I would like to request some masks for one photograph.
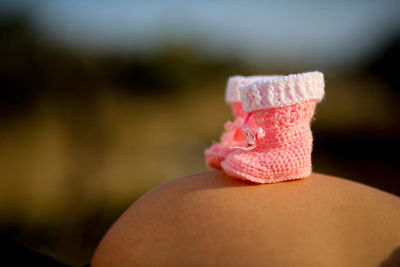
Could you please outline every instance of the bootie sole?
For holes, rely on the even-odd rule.
[[[241,171],[242,166],[236,164],[232,165],[232,161],[225,160],[220,163],[222,168],[229,176],[239,179],[253,182],[259,184],[271,184],[281,182],[301,179],[309,176],[312,172],[311,167],[298,168],[289,172],[267,173],[269,172],[258,170],[249,165],[244,166],[247,169],[252,169],[253,174],[250,173]],[[256,175],[253,173],[258,173]]]

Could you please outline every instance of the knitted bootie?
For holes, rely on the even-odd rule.
[[[324,94],[324,85],[323,74],[318,72],[310,72],[301,74],[283,76],[267,81],[257,81],[240,87],[243,110],[253,117],[254,125],[242,128],[247,134],[248,145],[229,154],[221,164],[222,168],[228,175],[257,183],[273,183],[307,177],[311,174],[312,133],[310,127],[310,122],[313,116],[316,103],[320,101]]]
[[[225,101],[231,106],[233,114],[235,118],[233,122],[228,121],[224,126],[225,130],[220,139],[220,142],[213,145],[205,151],[205,159],[208,166],[215,169],[221,169],[220,163],[223,161],[228,154],[236,149],[233,147],[242,146],[245,139],[245,136],[241,130],[242,125],[246,116],[242,109],[242,104],[240,98],[239,88],[241,85],[253,82],[257,80],[267,80],[277,76],[250,76],[246,77],[240,76],[234,76],[229,78],[227,83]]]

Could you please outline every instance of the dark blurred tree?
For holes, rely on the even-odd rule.
[[[56,99],[64,99],[66,95],[70,96],[77,93],[83,86],[79,86],[90,77],[89,72],[79,57],[66,50],[45,45],[38,35],[30,26],[28,19],[21,15],[20,17],[8,18],[0,20],[0,56],[2,59],[2,64],[0,64],[0,115],[8,115],[22,111],[49,97]]]
[[[0,64],[0,109],[3,113],[12,109],[19,108],[17,106],[25,105],[29,103],[34,93],[34,85],[38,84],[38,77],[35,72],[36,70],[27,62],[28,60],[31,64],[33,60],[31,57],[35,46],[34,33],[28,28],[26,19],[22,16],[17,18],[8,18],[5,20],[0,20],[0,57],[2,60],[2,64]]]
[[[113,69],[108,71],[112,74],[111,80],[132,92],[136,95],[152,95],[156,93],[162,96],[170,94],[175,94],[183,90],[190,90],[194,84],[198,85],[205,81],[213,80],[218,77],[224,76],[224,80],[229,74],[238,72],[244,67],[239,61],[226,58],[218,59],[201,54],[193,48],[188,46],[166,45],[162,50],[150,55],[147,54],[130,56],[126,61],[122,60],[116,62],[114,57]],[[103,61],[103,66],[108,65]],[[117,67],[115,63],[120,63]],[[122,66],[121,62],[125,62]]]
[[[388,84],[396,93],[400,94],[400,79],[398,79],[399,69],[398,65],[400,61],[400,32],[391,39],[390,39],[388,43],[384,49],[374,57],[370,64],[367,65],[367,69],[371,72],[378,76]]]
[[[200,53],[194,48],[189,46],[165,45],[161,50],[150,53],[126,55],[108,54],[87,54],[83,51],[78,52],[71,47],[66,47],[56,43],[50,43],[34,30],[31,26],[27,16],[17,16],[0,19],[0,56],[2,60],[0,67],[0,116],[15,114],[25,110],[43,102],[52,103],[62,114],[69,110],[74,112],[68,116],[74,116],[83,112],[88,112],[94,107],[103,90],[124,90],[135,96],[155,95],[161,97],[174,94],[201,85],[208,86],[209,82],[220,78],[223,82],[229,75],[249,72],[247,67],[236,60],[228,58],[218,58]]]

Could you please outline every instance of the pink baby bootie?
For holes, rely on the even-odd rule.
[[[243,123],[246,116],[242,109],[242,104],[240,98],[239,88],[241,85],[253,82],[257,80],[265,80],[273,78],[275,76],[251,76],[247,77],[239,76],[233,76],[228,79],[225,98],[226,103],[230,105],[235,118],[233,122],[228,121],[224,126],[225,130],[220,139],[220,142],[213,145],[205,151],[205,158],[208,166],[215,169],[221,169],[220,163],[223,161],[228,154],[235,150],[235,147],[243,145],[243,142],[246,138],[241,129]]]
[[[310,73],[295,74],[262,81],[257,81],[240,87],[241,98],[244,112],[248,112],[248,117],[252,117],[253,125],[244,125],[243,130],[247,136],[247,145],[229,154],[221,164],[223,169],[228,175],[257,183],[274,183],[308,177],[311,173],[312,133],[310,127],[310,122],[313,116],[316,103],[322,100],[324,93],[324,81],[323,74],[319,72],[308,72]]]

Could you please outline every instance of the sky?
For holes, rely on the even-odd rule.
[[[82,49],[94,51],[111,51],[119,53],[144,52],[155,51],[166,44],[189,45],[201,51],[218,56],[234,56],[252,62],[285,61],[292,62],[302,62],[307,64],[337,68],[358,64],[380,49],[396,34],[400,34],[400,2],[396,0],[377,1],[363,0],[359,1],[351,0],[321,1],[310,0],[292,1],[264,1],[206,0],[202,1],[178,0],[160,1],[116,0],[110,1],[94,0],[0,0],[0,8],[4,14],[26,10],[32,23],[42,36],[50,40]]]

